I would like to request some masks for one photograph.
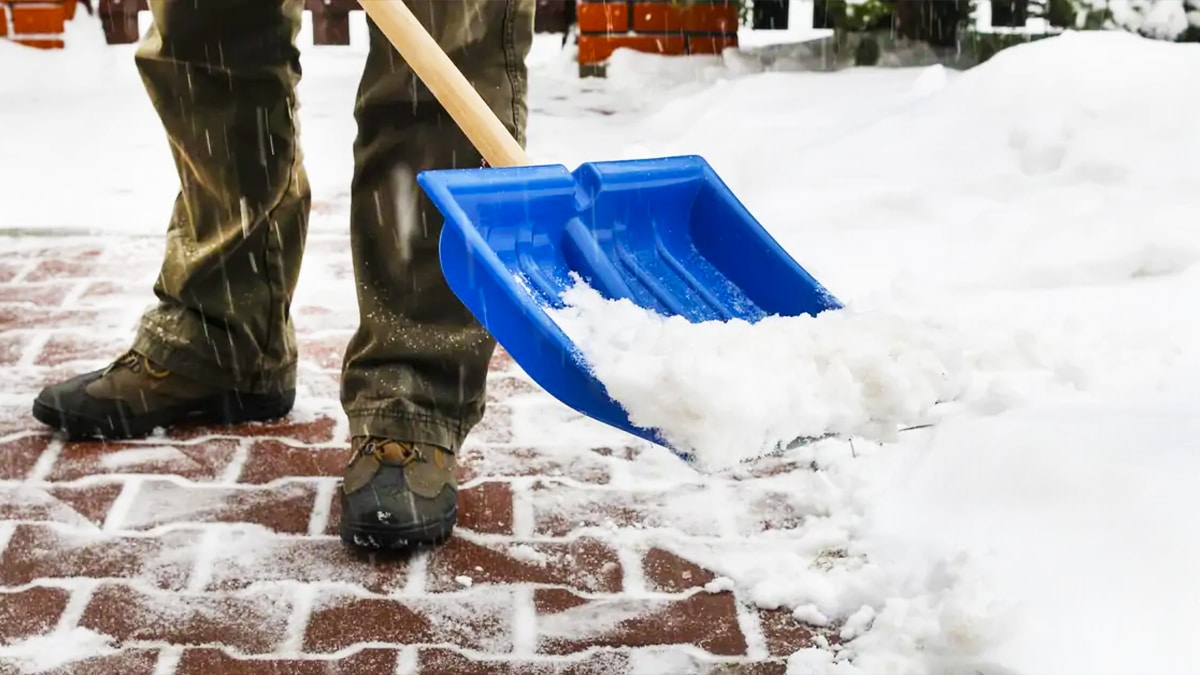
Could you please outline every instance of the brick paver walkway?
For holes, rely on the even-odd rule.
[[[356,321],[347,240],[330,235],[311,237],[295,311],[303,359],[297,411],[285,422],[234,429],[193,429],[130,444],[66,444],[49,434],[27,415],[31,398],[42,384],[105,363],[128,345],[131,328],[148,300],[162,245],[157,238],[0,237],[0,647],[56,633],[43,651],[55,652],[89,630],[114,638],[111,649],[51,672],[145,674],[469,673],[784,673],[787,654],[808,644],[813,635],[786,612],[760,610],[713,580],[713,573],[670,552],[669,541],[704,539],[736,550],[741,540],[801,526],[804,513],[770,475],[749,475],[715,481],[683,472],[661,451],[618,445],[624,438],[578,417],[534,386],[501,352],[493,362],[489,413],[463,455],[461,526],[450,544],[408,559],[354,555],[336,539],[336,491],[347,438],[337,398],[340,355]],[[0,672],[21,672],[19,660],[6,659]],[[709,502],[707,491],[720,491],[727,499]]]

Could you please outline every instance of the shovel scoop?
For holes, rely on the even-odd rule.
[[[566,306],[561,295],[581,280],[609,300],[623,299],[665,316],[681,316],[692,322],[742,320],[754,322],[771,315],[792,316],[842,308],[842,304],[774,240],[701,156],[588,162],[572,171],[562,165],[532,165],[522,148],[401,0],[362,0],[362,6],[489,163],[489,168],[424,171],[416,180],[445,218],[439,245],[440,266],[451,290],[512,358],[544,390],[579,413],[665,447],[688,460],[687,451],[671,447],[659,430],[634,426],[622,405],[610,397],[580,350],[551,318],[549,311]]]

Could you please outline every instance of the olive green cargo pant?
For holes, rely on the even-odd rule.
[[[240,391],[262,393],[295,388],[298,353],[289,310],[305,244],[311,196],[298,139],[296,88],[301,72],[297,38],[304,0],[152,0],[153,27],[139,47],[135,62],[165,128],[182,183],[167,234],[164,262],[154,288],[158,303],[143,316],[134,347],[183,377]],[[425,169],[480,167],[483,159],[374,25],[354,109],[357,124],[349,227],[361,322],[345,353],[341,398],[353,435],[367,434],[455,449],[483,414],[487,366],[496,345],[447,287],[436,254],[442,218],[413,180]],[[405,0],[522,145],[526,119],[526,56],[532,40],[534,0]]]

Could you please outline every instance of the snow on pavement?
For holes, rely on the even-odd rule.
[[[698,447],[713,473],[698,473],[659,448],[642,453],[622,478],[626,487],[675,485],[680,520],[747,511],[738,499],[736,459],[772,437],[827,427],[871,436],[878,416],[909,423],[937,413],[937,426],[886,437],[815,443],[773,460],[772,488],[793,495],[806,515],[801,528],[763,533],[749,548],[652,527],[613,535],[666,548],[726,576],[725,583],[765,607],[787,607],[805,622],[842,624],[841,643],[793,654],[790,672],[1185,672],[1200,658],[1193,636],[1200,625],[1200,549],[1188,535],[1189,518],[1200,505],[1186,481],[1197,473],[1195,424],[1198,322],[1187,308],[1196,294],[1200,165],[1186,160],[1200,152],[1200,93],[1180,84],[1200,69],[1200,47],[1153,42],[1122,34],[1070,34],[1005,52],[975,71],[865,69],[844,73],[758,72],[744,59],[671,60],[619,53],[606,81],[580,81],[556,38],[540,40],[532,57],[530,152],[537,160],[563,162],[702,153],[783,245],[849,307],[842,315],[747,325],[680,326],[581,295],[577,328],[592,337],[584,345],[633,411]],[[0,87],[0,124],[26,130],[0,147],[2,227],[87,229],[109,235],[157,236],[174,197],[174,171],[125,46],[49,54]],[[344,232],[352,130],[349,114],[364,42],[349,48],[306,49],[301,119],[314,192],[313,232]],[[577,448],[611,443],[615,434],[599,425],[529,417],[515,404],[514,431],[569,462]],[[24,175],[64,175],[74,198],[63,204],[60,181],[24,181]],[[301,294],[333,292],[312,275],[301,281]],[[664,377],[639,380],[628,373],[651,362]],[[34,58],[0,42],[0,59]],[[712,487],[701,505],[686,487]]]

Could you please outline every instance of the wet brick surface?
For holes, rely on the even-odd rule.
[[[28,416],[29,404],[38,388],[61,377],[104,365],[124,348],[151,291],[130,280],[154,277],[156,246],[43,236],[0,251],[0,365],[6,385],[0,392],[0,646],[83,628],[108,641],[108,648],[63,664],[55,673],[397,674],[560,673],[622,675],[657,657],[688,672],[782,674],[788,654],[811,643],[814,631],[783,612],[759,610],[733,592],[703,588],[717,575],[655,541],[753,537],[773,528],[796,528],[805,515],[768,491],[746,497],[760,516],[731,531],[718,519],[679,506],[706,500],[701,486],[638,484],[639,451],[570,440],[542,442],[538,420],[570,420],[572,414],[533,385],[501,350],[493,360],[487,416],[461,454],[460,529],[444,547],[407,556],[371,556],[344,547],[337,537],[337,490],[348,441],[336,394],[341,354],[355,324],[350,279],[319,273],[349,263],[344,240],[312,241],[305,265],[318,276],[297,292],[295,315],[302,361],[297,411],[281,422],[232,428],[187,429],[129,443],[63,443]]]

